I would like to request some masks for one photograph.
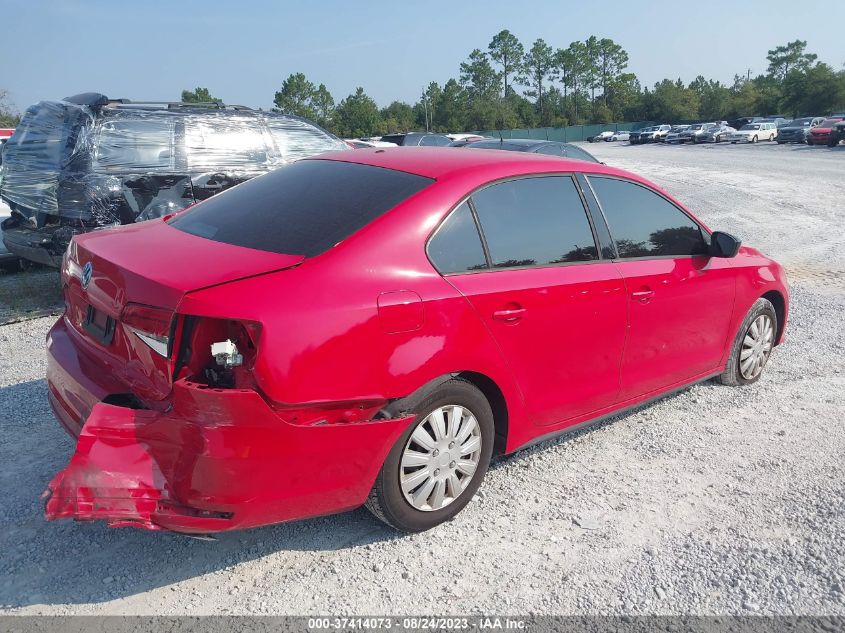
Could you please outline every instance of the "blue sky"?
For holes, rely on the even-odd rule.
[[[319,0],[308,2],[157,0],[1,0],[3,68],[0,87],[9,91],[12,103],[21,109],[39,100],[89,91],[133,99],[177,100],[182,89],[204,86],[227,102],[268,108],[283,79],[292,72],[303,71],[314,83],[324,82],[338,101],[360,85],[382,106],[395,99],[414,102],[427,82],[442,82],[459,75],[459,65],[474,47],[485,49],[493,34],[507,27],[527,45],[540,36],[557,48],[592,35],[613,38],[630,53],[629,67],[647,86],[665,77],[692,80],[698,73],[727,82],[737,73],[765,71],[767,49],[797,38],[808,40],[808,49],[838,69],[845,65],[845,42],[841,19],[826,19],[843,13],[828,2],[745,1],[675,2],[565,2],[546,0],[469,2],[432,0],[414,3]]]

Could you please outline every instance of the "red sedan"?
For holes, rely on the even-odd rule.
[[[833,128],[842,119],[838,117],[825,119],[822,123],[811,129],[807,137],[807,145],[827,145]]]
[[[711,377],[738,386],[758,381],[774,346],[782,342],[789,305],[782,266],[727,234],[712,232],[670,195],[633,174],[599,164],[539,155],[431,148],[355,150],[304,160],[233,188],[174,216],[76,237],[65,255],[62,272],[66,309],[47,337],[49,398],[57,419],[78,439],[75,454],[45,491],[47,518],[105,519],[112,525],[202,533],[244,528],[366,507],[399,530],[420,531],[448,520],[465,506],[480,485],[492,457],[585,425]]]

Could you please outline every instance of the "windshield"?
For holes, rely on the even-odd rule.
[[[356,232],[381,215],[432,183],[430,178],[384,168],[330,160],[303,160],[253,179],[214,196],[171,219],[169,223],[179,230],[215,241],[265,251],[310,257],[320,254]]]
[[[788,127],[794,127],[809,126],[812,122],[812,118],[802,118],[800,119],[796,119],[787,124]]]
[[[757,124],[747,124],[749,125],[745,125],[740,129],[743,130],[759,130],[761,125]]]

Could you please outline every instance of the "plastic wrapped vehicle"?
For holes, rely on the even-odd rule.
[[[14,134],[3,148],[3,164],[0,173],[0,198],[10,206],[13,215],[3,222],[3,239],[9,251],[29,260],[57,267],[73,234],[165,216],[249,179],[296,160],[327,151],[348,149],[344,143],[312,122],[300,118],[214,102],[207,104],[168,104],[111,100],[99,93],[85,93],[59,101],[43,101],[29,107]]]

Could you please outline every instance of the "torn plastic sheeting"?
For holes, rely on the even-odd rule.
[[[46,221],[43,216],[60,216],[93,228],[121,224],[165,216],[246,180],[293,161],[327,151],[347,149],[343,142],[308,121],[285,115],[247,110],[224,110],[193,108],[155,109],[128,105],[103,107],[94,111],[87,107],[62,101],[43,101],[28,109],[17,131],[5,148],[0,192],[18,214],[31,219],[34,226]]]
[[[116,525],[139,524],[151,529],[159,529],[151,520],[160,502],[169,500],[168,485],[147,444],[137,436],[139,425],[153,420],[160,414],[150,411],[140,411],[104,404],[97,404],[82,429],[75,452],[67,466],[55,476],[44,493],[45,503],[45,519],[50,520],[73,518],[79,520],[108,519]]]

